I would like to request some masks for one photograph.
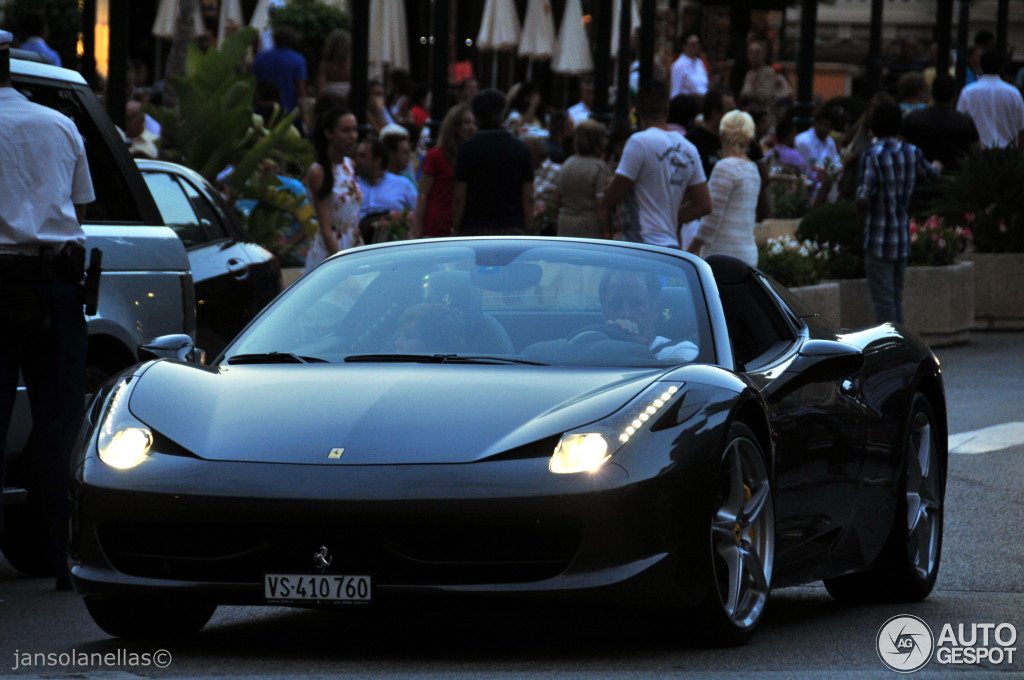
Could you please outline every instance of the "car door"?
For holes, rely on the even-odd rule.
[[[793,312],[762,275],[752,269],[740,279],[719,283],[719,290],[738,363],[769,403],[775,448],[774,470],[776,487],[777,565],[789,574],[813,567],[835,550],[850,522],[859,478],[864,442],[863,407],[842,379],[807,382],[793,381],[789,369],[804,343],[815,337],[797,313]]]
[[[235,336],[256,313],[256,278],[253,274],[247,244],[240,243],[210,202],[191,181],[182,175],[157,169],[147,164],[142,166],[143,174],[166,224],[172,228],[185,245],[193,273],[196,299],[196,342],[212,359]]]

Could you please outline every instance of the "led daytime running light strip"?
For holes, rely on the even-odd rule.
[[[661,395],[656,398],[636,415],[636,416],[618,437],[619,442],[623,444],[629,441],[630,438],[664,406],[668,403],[673,395],[678,391],[678,387],[674,386],[669,386]]]

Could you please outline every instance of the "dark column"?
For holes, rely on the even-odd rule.
[[[728,85],[731,90],[737,95],[742,88],[748,66],[747,55],[747,38],[752,22],[750,3],[734,1],[730,8],[729,48],[733,62]],[[770,52],[765,58],[771,61]]]
[[[639,51],[640,49],[640,87],[645,86],[653,81],[653,67],[655,42],[656,0],[642,0],[641,7],[641,29]],[[623,0],[623,5],[629,5],[631,0]]]
[[[884,0],[871,0],[870,32],[868,68],[868,82],[871,94],[878,91],[882,88],[882,28]]]
[[[813,97],[814,55],[817,15],[817,0],[801,0],[800,38],[799,49],[797,59],[797,97],[795,122],[799,131],[805,130],[812,125]]]
[[[369,18],[369,0],[352,0],[351,4],[352,18],[351,16],[352,53],[351,88],[349,98],[349,105],[352,112],[360,123],[366,123],[366,115],[368,91],[367,84],[368,74]]]
[[[129,34],[130,30],[130,13],[127,0],[110,0],[108,13],[110,26],[109,59],[106,100],[107,112],[115,124],[123,128],[127,98],[126,89]]]
[[[1007,53],[1007,44],[1009,0],[998,0],[997,9],[996,36],[996,47],[1005,57]]]
[[[969,19],[970,11],[969,0],[960,0],[959,7],[958,27],[957,34],[957,49],[956,78],[959,88],[963,89],[966,79],[966,72],[968,56],[968,51]]]
[[[95,45],[96,0],[84,0],[82,7],[82,17],[83,55],[81,65],[81,73],[91,87],[96,87],[98,80],[96,72]]]
[[[617,92],[614,112],[616,121],[628,118],[629,104],[629,74],[631,59],[630,35],[632,30],[631,23],[631,3],[627,0],[622,0],[620,10],[620,29],[618,38],[619,44],[617,63]]]
[[[432,88],[431,121],[430,120],[431,138],[436,140],[440,124],[444,117],[448,104],[448,65],[450,6],[449,0],[434,0],[434,30]]]
[[[936,35],[937,52],[936,71],[938,73],[949,71],[950,63],[951,36],[952,24],[953,0],[937,0]]]
[[[596,24],[597,45],[594,75],[594,104],[592,113],[595,118],[606,124],[611,120],[608,92],[611,82],[611,73],[608,67],[611,63],[610,54],[613,4],[611,0],[599,0],[597,9],[594,13]]]

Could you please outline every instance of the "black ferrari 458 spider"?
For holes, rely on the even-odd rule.
[[[937,359],[917,337],[889,323],[857,331],[838,331],[776,283],[732,257],[699,258],[664,248],[608,241],[521,237],[426,240],[356,248],[327,260],[272,302],[208,367],[191,362],[188,336],[163,337],[148,348],[156,358],[114,377],[92,403],[74,461],[71,575],[93,618],[108,633],[120,636],[182,635],[200,630],[219,603],[383,607],[412,598],[485,596],[580,600],[665,610],[690,609],[713,644],[743,643],[762,620],[771,589],[823,579],[830,593],[839,598],[908,601],[926,597],[934,585],[940,557],[947,431],[943,383]]]

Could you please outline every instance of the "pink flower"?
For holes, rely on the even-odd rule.
[[[964,228],[963,231],[963,236],[968,240],[973,240],[973,233],[971,229],[969,228]]]
[[[941,225],[940,218],[936,215],[931,215],[926,222],[926,226],[930,229],[934,230],[939,229]]]
[[[973,223],[975,221],[975,217],[974,213],[970,212],[965,212],[964,217],[965,221],[969,224]]]
[[[909,229],[911,236],[916,235],[917,231],[918,231],[918,227],[917,223],[915,219],[911,218],[909,222]]]
[[[946,246],[946,240],[944,239],[940,239],[939,238],[938,243],[939,248],[944,249]]]

